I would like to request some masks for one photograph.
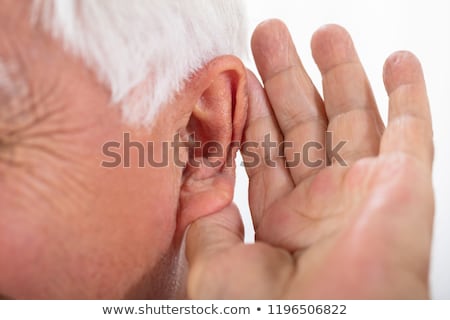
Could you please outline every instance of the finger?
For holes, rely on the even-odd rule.
[[[397,52],[387,59],[384,69],[384,80],[386,89],[389,96],[389,115],[388,126],[382,138],[380,153],[388,153],[403,152],[416,158],[431,168],[433,159],[433,144],[431,116],[423,73],[420,63],[416,57],[411,53],[407,52]]]
[[[252,51],[267,94],[285,141],[292,144],[292,146],[286,145],[285,150],[285,156],[290,168],[290,172],[295,184],[312,175],[325,165],[324,133],[327,126],[327,121],[323,105],[323,101],[303,67],[291,38],[288,30],[282,22],[277,20],[270,20],[259,25],[254,32],[252,39]],[[299,157],[308,142],[314,142],[316,147],[308,149],[307,161],[301,161],[306,158]]]
[[[333,140],[337,142],[347,141],[339,155],[347,162],[352,162],[366,156],[374,156],[378,154],[380,138],[384,128],[369,82],[356,52],[351,38],[347,31],[338,25],[327,25],[318,30],[313,36],[311,43],[313,56],[321,72],[323,80],[323,90],[325,107],[329,122],[328,130],[333,133]]]
[[[249,203],[252,215],[254,226],[257,228],[265,210],[278,198],[292,190],[294,186],[289,172],[285,165],[285,159],[282,155],[280,156],[278,147],[282,141],[282,137],[264,90],[254,74],[248,70],[248,84],[249,106],[243,144],[242,143],[241,153],[246,164],[246,170],[249,177]],[[268,145],[268,140],[273,146]]]

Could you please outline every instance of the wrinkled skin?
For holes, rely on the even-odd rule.
[[[269,22],[258,27],[252,41],[255,58],[264,83],[264,90],[236,57],[219,56],[192,75],[173,101],[164,106],[150,127],[124,124],[118,105],[111,105],[109,91],[80,59],[65,51],[63,44],[29,23],[29,1],[0,0],[0,59],[12,67],[9,75],[17,87],[13,90],[0,89],[0,296],[12,298],[82,299],[99,298],[186,298],[183,237],[189,224],[186,253],[190,264],[187,285],[188,296],[192,298],[426,298],[433,204],[431,181],[432,143],[430,118],[422,73],[417,59],[408,53],[399,53],[389,58],[385,68],[385,84],[390,97],[390,117],[388,127],[383,129],[370,89],[348,35],[340,27],[330,26],[317,32],[312,43],[314,56],[323,75],[325,99],[320,98],[302,67],[285,27],[279,22]],[[156,159],[162,154],[161,142],[172,142],[176,133],[184,138],[194,133],[201,142],[216,141],[225,146],[234,140],[258,141],[268,132],[279,140],[293,141],[298,146],[309,140],[323,142],[325,130],[333,131],[335,141],[349,141],[341,151],[349,166],[270,168],[263,166],[248,169],[250,180],[250,204],[257,234],[258,244],[246,246],[242,242],[242,227],[237,210],[231,203],[235,179],[233,167],[220,166],[212,168],[205,163],[235,157],[231,149],[219,159],[208,159],[208,154],[181,152],[181,159],[198,158],[205,161],[198,167],[180,167],[171,162],[163,168],[148,166],[139,169],[136,147],[131,153],[129,169],[122,164],[113,168],[102,167],[104,143],[123,140],[124,133],[128,133],[131,140],[145,145],[154,142]],[[326,159],[323,150],[315,150],[314,159]],[[286,151],[286,161],[292,156]]]
[[[247,100],[246,69],[237,57],[229,56],[217,57],[191,76],[177,96],[161,110],[150,126],[124,123],[119,105],[111,105],[111,93],[82,60],[66,51],[61,41],[52,38],[44,31],[30,23],[30,1],[0,0],[0,60],[6,66],[13,90],[0,86],[0,296],[16,299],[70,299],[185,298],[184,277],[184,251],[181,243],[185,229],[193,220],[224,208],[233,197],[234,169],[201,165],[195,168],[175,165],[171,148],[167,165],[160,167],[150,165],[146,156],[141,168],[137,144],[144,146],[144,154],[149,153],[148,142],[153,142],[153,160],[160,162],[164,152],[162,143],[172,144],[177,134],[186,143],[188,134],[195,134],[204,141],[214,140],[225,145],[241,137],[246,115]],[[102,165],[103,161],[111,163],[112,159],[103,152],[103,147],[110,142],[121,143],[112,150],[121,156],[121,163],[110,167]],[[178,159],[184,162],[190,157],[187,148],[179,150]],[[128,134],[134,146],[130,148],[125,147],[124,134]],[[125,164],[126,149],[130,150],[128,168]],[[225,159],[234,155],[224,154]],[[204,130],[213,126],[215,130]]]

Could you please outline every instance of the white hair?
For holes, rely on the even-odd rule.
[[[190,75],[215,57],[226,54],[241,56],[245,53],[247,32],[243,5],[240,0],[35,0],[33,7],[33,20],[40,23],[54,37],[62,40],[66,49],[78,56],[95,72],[99,80],[111,90],[112,103],[121,105],[124,118],[127,122],[149,125],[154,117],[164,104],[168,103],[183,86]]]

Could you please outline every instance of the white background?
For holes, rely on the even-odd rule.
[[[436,210],[431,272],[432,296],[438,299],[450,299],[450,193],[450,150],[449,146],[450,132],[450,106],[448,96],[450,89],[449,79],[450,71],[450,0],[380,0],[376,1],[346,0],[314,0],[306,1],[284,0],[245,0],[249,18],[249,38],[252,31],[259,22],[269,18],[280,18],[287,24],[293,36],[296,45],[305,66],[317,87],[321,88],[320,75],[311,57],[309,44],[312,33],[323,24],[337,23],[345,27],[351,33],[371,83],[384,120],[387,114],[387,99],[382,80],[382,67],[389,54],[397,50],[410,50],[418,56],[422,63],[426,77],[434,124],[435,150],[434,182],[436,197]],[[247,199],[247,179],[243,168],[239,167],[235,200],[245,218],[249,240],[252,236]],[[251,58],[249,64],[251,69],[256,70]]]

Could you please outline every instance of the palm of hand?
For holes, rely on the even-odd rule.
[[[359,160],[348,168],[325,168],[312,178],[307,187],[300,186],[289,195],[275,202],[260,222],[259,237],[279,248],[285,248],[295,255],[293,270],[295,281],[289,280],[290,288],[284,291],[284,298],[364,298],[427,297],[428,262],[431,225],[423,218],[432,215],[432,195],[428,172],[412,158],[399,154]],[[294,210],[289,210],[296,199],[297,205]]]

